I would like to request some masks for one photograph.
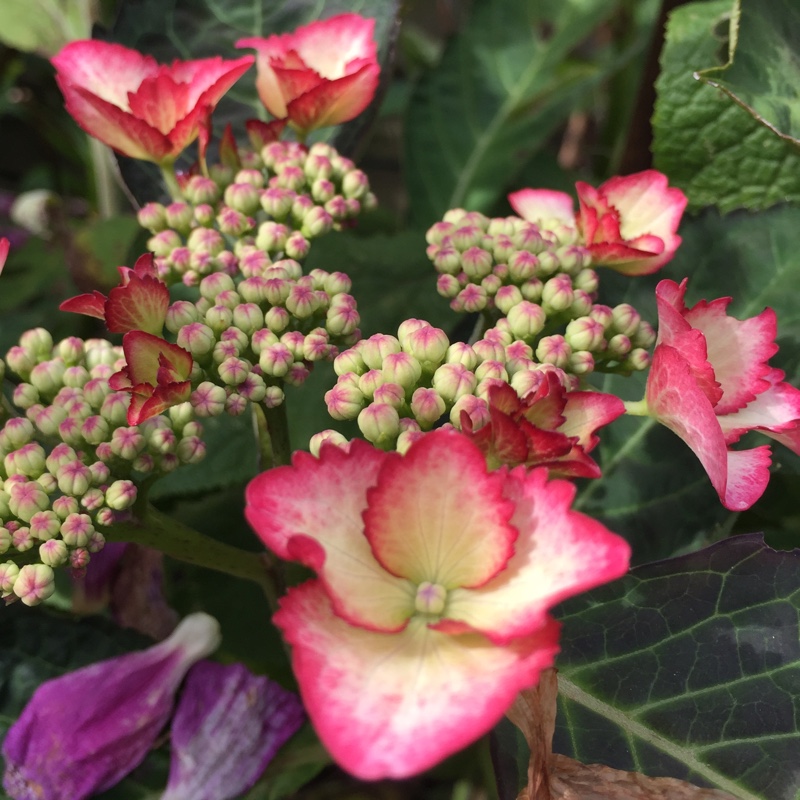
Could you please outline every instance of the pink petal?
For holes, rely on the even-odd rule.
[[[188,401],[191,395],[191,381],[183,381],[157,386],[150,398],[144,398],[140,395],[133,394],[127,415],[128,425],[137,425],[164,412],[171,407]]]
[[[591,451],[599,442],[599,438],[594,434],[598,429],[608,424],[626,412],[624,404],[620,398],[599,392],[574,391],[566,393],[566,404],[563,410],[565,421],[559,428],[560,432],[571,437],[576,437],[578,444],[587,452]]]
[[[508,195],[508,201],[516,213],[522,218],[531,222],[554,219],[566,224],[575,224],[574,206],[572,198],[568,194],[559,191],[542,189],[523,189]]]
[[[229,60],[216,56],[211,58],[183,61],[176,61],[167,68],[176,82],[184,82],[189,84],[187,99],[187,111],[199,106],[209,106],[213,109],[222,97],[252,65],[255,60],[251,55]]]
[[[317,572],[334,605],[335,613],[354,624],[373,629],[393,631],[403,628],[414,608],[415,587],[407,581],[389,574],[377,561],[364,534],[363,512],[366,507],[368,489],[376,483],[380,468],[386,461],[398,459],[359,440],[354,440],[347,453],[336,447],[322,447],[319,460],[303,453],[295,453],[292,467],[280,467],[261,474],[251,481],[246,490],[246,518],[261,540],[281,558],[299,561]]]
[[[649,251],[633,248],[622,242],[609,243],[609,242],[588,245],[593,261],[600,265],[610,268],[625,275],[633,276],[653,274],[672,258],[672,253],[667,257],[658,256]],[[662,246],[658,248],[657,252],[663,251],[663,241]]]
[[[796,454],[800,456],[800,422],[792,428],[778,432],[763,430],[764,434],[777,441],[789,449]]]
[[[62,302],[59,306],[59,310],[75,313],[83,314],[105,320],[105,311],[106,297],[100,292],[95,290],[92,293],[79,295],[68,299]]]
[[[355,118],[369,105],[378,87],[380,70],[377,63],[365,66],[353,74],[317,86],[287,104],[287,114],[292,123],[300,130],[307,131],[326,126],[339,124]]]
[[[280,88],[281,94],[287,105],[293,100],[320,85],[327,85],[329,82],[312,69],[304,66],[299,66],[292,68],[281,64],[273,60],[270,65]]]
[[[447,588],[482,585],[503,569],[513,553],[517,530],[509,524],[514,505],[503,498],[503,476],[499,473],[488,473],[485,460],[480,450],[461,433],[439,430],[430,433],[413,444],[402,459],[387,459],[382,466],[375,486],[367,492],[368,506],[364,513],[365,533],[379,562],[391,573],[408,579],[417,585],[428,582]]]
[[[450,629],[449,620],[460,622],[482,633],[496,643],[505,644],[515,637],[526,635],[539,628],[547,618],[547,611],[563,599],[620,577],[628,571],[630,548],[625,541],[594,520],[569,508],[576,491],[574,484],[564,480],[547,480],[547,469],[536,469],[526,475],[524,469],[518,467],[507,476],[505,494],[517,506],[512,521],[519,532],[514,555],[503,572],[478,589],[455,589],[449,592],[444,630]]]
[[[129,378],[134,385],[141,383],[149,384],[155,386],[159,368],[159,360],[162,355],[168,359],[175,367],[177,374],[187,380],[192,368],[193,361],[190,353],[177,345],[170,343],[159,337],[143,331],[133,330],[125,334],[123,338],[123,350],[126,360]]]
[[[286,120],[274,120],[268,123],[255,119],[245,121],[245,126],[252,145],[256,150],[260,150],[264,145],[278,140],[286,124]]]
[[[705,336],[709,361],[722,390],[722,395],[714,411],[719,415],[728,414],[744,407],[770,386],[765,377],[771,369],[766,362],[779,350],[775,340],[777,333],[777,322],[775,312],[769,307],[756,317],[740,320],[727,315],[726,310],[732,298],[722,298],[709,302],[701,301],[684,313],[686,321]]]
[[[558,624],[549,619],[537,632],[502,647],[493,646],[484,637],[474,634],[452,636],[429,629],[418,616],[399,634],[385,634],[354,628],[334,614],[322,585],[313,581],[290,590],[274,620],[292,647],[293,667],[304,703],[317,733],[336,761],[347,771],[364,780],[406,777],[423,771],[485,734],[498,722],[521,689],[535,685],[542,670],[552,665],[557,650]]]
[[[179,121],[185,116],[190,107],[188,101],[188,85],[177,81],[170,75],[167,67],[162,66],[156,75],[146,78],[135,91],[129,92],[128,99],[128,106],[132,114],[163,134],[168,135]]]
[[[158,278],[158,272],[155,266],[154,254],[150,252],[138,256],[133,268],[133,272],[140,277],[150,276],[148,277]]]
[[[325,78],[333,80],[348,74],[347,68],[353,61],[365,59],[377,65],[377,47],[374,37],[375,19],[352,13],[344,13],[300,27],[296,31],[284,38],[291,39],[291,46],[308,66]]]
[[[1,275],[9,252],[10,246],[10,242],[7,238],[3,237],[0,240],[0,273]]]
[[[127,285],[114,288],[110,292],[105,307],[105,319],[109,331],[115,333],[127,333],[128,331],[139,330],[158,335],[162,333],[170,300],[169,290],[165,284],[156,278],[147,276],[141,277],[133,273]]]
[[[278,46],[273,44],[273,40],[279,40],[278,36],[272,36],[267,39],[257,37],[241,39],[235,43],[235,47],[253,47],[257,49],[256,64],[257,70],[256,87],[260,100],[269,112],[276,118],[285,118],[287,113],[286,104],[281,85],[271,65],[270,51]]]
[[[769,447],[761,447],[748,451],[728,451],[723,433],[711,403],[697,384],[689,364],[675,348],[663,344],[656,347],[647,384],[647,403],[652,415],[683,439],[701,462],[725,507],[737,511],[745,510],[758,500],[766,487],[769,477]]]

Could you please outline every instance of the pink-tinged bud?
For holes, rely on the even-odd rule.
[[[83,577],[84,574],[90,560],[90,555],[87,549],[82,547],[70,551],[69,560],[73,577],[78,578]]]
[[[101,508],[104,503],[104,492],[98,488],[90,488],[80,499],[80,503],[81,507],[88,511],[95,511]]]
[[[217,335],[221,334],[225,330],[231,326],[233,321],[233,314],[230,308],[223,305],[213,305],[206,313],[204,319],[205,324]]]
[[[643,371],[649,368],[652,360],[651,354],[646,350],[642,348],[633,348],[622,363],[622,368],[626,370],[637,371]]]
[[[51,334],[45,329],[40,327],[25,331],[20,337],[19,344],[23,349],[36,359],[47,358],[51,356],[53,348],[53,342]]]
[[[540,262],[538,257],[525,249],[512,254],[507,263],[509,276],[511,280],[521,283],[537,276],[540,268]]]
[[[486,251],[478,247],[469,247],[466,251],[461,254],[461,266],[464,272],[471,281],[479,281],[491,273],[493,262],[492,255]]]
[[[130,395],[125,392],[113,392],[106,396],[100,408],[100,415],[107,419],[112,428],[126,424],[127,420],[127,413],[130,402]]]
[[[90,536],[87,546],[87,550],[93,554],[98,552],[103,549],[106,543],[106,540],[102,533],[94,529]]]
[[[577,375],[583,375],[591,373],[594,369],[595,363],[594,357],[592,353],[588,351],[574,351],[570,357],[567,367],[572,374]]]
[[[73,448],[63,442],[54,447],[46,459],[46,464],[48,471],[54,474],[63,466],[74,461],[78,460],[77,454]]]
[[[295,360],[299,360],[303,358],[303,352],[305,340],[305,337],[303,333],[299,331],[289,331],[281,335],[280,342],[288,347]]]
[[[58,535],[61,525],[61,521],[55,512],[51,510],[46,510],[38,512],[32,516],[29,523],[31,534],[36,538],[42,541],[46,541],[52,539]]]
[[[13,586],[13,592],[27,606],[37,605],[51,596],[55,590],[55,577],[52,569],[44,564],[29,564],[21,568]]]
[[[236,238],[242,236],[255,227],[255,220],[247,216],[243,213],[232,208],[223,207],[220,211],[216,218],[216,222],[219,229],[225,235]]]
[[[531,339],[537,336],[543,329],[546,321],[546,314],[540,306],[526,301],[522,301],[513,307],[509,312],[507,317],[510,328],[515,337],[521,339]]]
[[[221,192],[217,184],[210,178],[200,175],[195,175],[190,178],[184,193],[188,200],[195,205],[202,204],[213,204],[219,199]]]
[[[135,426],[129,428],[118,428],[113,432],[110,444],[112,452],[118,457],[131,462],[147,446],[143,436]]]
[[[327,180],[333,175],[333,169],[330,160],[325,154],[311,153],[310,152],[303,166],[305,175],[312,181],[318,179]]]
[[[501,263],[507,262],[517,251],[517,247],[512,238],[506,234],[495,234],[493,237],[492,250],[495,261]]]
[[[494,299],[496,307],[503,313],[507,315],[512,308],[523,300],[523,295],[519,288],[514,285],[506,285],[498,289]]]
[[[178,274],[185,274],[191,265],[191,252],[188,247],[181,246],[173,249],[168,256],[160,258],[156,258],[156,263],[160,261],[164,262],[166,274],[169,275],[170,268],[174,269]],[[211,217],[207,224],[212,224],[214,218],[214,210],[209,208],[211,213]],[[201,218],[198,210],[203,207],[198,207],[195,211],[195,216]],[[158,276],[163,278],[161,269]]]
[[[636,332],[631,338],[632,345],[636,348],[650,349],[656,341],[656,333],[651,324],[642,319]]]
[[[262,209],[275,220],[281,220],[287,217],[291,210],[295,197],[294,192],[287,189],[275,186],[265,189],[261,194],[260,201]]]
[[[595,304],[589,314],[589,316],[599,322],[603,327],[604,331],[609,329],[613,320],[613,311],[610,307],[603,305]]]
[[[93,486],[99,486],[107,483],[110,477],[110,470],[108,466],[100,460],[93,463],[88,466],[90,472]]]
[[[222,252],[225,248],[225,242],[221,234],[215,230],[201,227],[193,229],[188,237],[187,246],[194,254],[207,254],[213,257]]]
[[[489,297],[494,297],[499,289],[503,286],[503,282],[500,278],[493,274],[490,274],[481,280],[480,286]]]
[[[136,501],[136,484],[131,481],[115,481],[106,490],[105,502],[107,506],[115,511],[123,511],[127,508],[130,508]]]
[[[358,388],[362,395],[368,400],[372,400],[375,390],[387,381],[382,371],[373,369],[366,372],[358,379]]]
[[[109,439],[111,431],[108,421],[100,415],[93,415],[86,418],[83,422],[80,429],[80,437],[88,443],[95,446]]]
[[[608,340],[607,355],[612,358],[621,359],[628,355],[631,352],[632,346],[630,338],[622,334],[617,334]]]
[[[442,296],[449,299],[456,297],[461,290],[462,285],[458,278],[453,275],[447,274],[441,274],[437,280],[437,292]]]
[[[479,363],[486,361],[503,361],[505,358],[505,341],[503,337],[492,335],[496,329],[492,329],[486,332],[486,337],[475,342],[472,347],[477,357]]]
[[[324,399],[330,416],[337,420],[355,419],[366,404],[366,399],[356,382],[340,378],[332,389],[325,393]]]
[[[58,427],[58,436],[66,443],[76,447],[81,447],[84,443],[81,433],[82,420],[74,417],[68,417],[60,423]]]
[[[227,396],[224,388],[207,381],[201,383],[191,395],[189,400],[197,416],[202,417],[211,417],[221,415],[225,409],[225,403]]]
[[[372,404],[360,412],[357,421],[359,428],[366,439],[377,446],[387,448],[392,446],[400,432],[400,419],[397,410],[391,406],[380,404]]]
[[[3,597],[9,596],[13,591],[14,584],[19,574],[20,569],[13,561],[8,561],[0,565],[0,591]]]
[[[87,514],[72,513],[68,515],[61,525],[61,536],[65,543],[70,547],[84,547],[89,543],[90,535],[95,531],[90,518]]]
[[[331,230],[333,223],[333,218],[323,207],[315,206],[306,213],[303,219],[301,228],[303,235],[309,238],[314,238],[323,235]]]
[[[12,532],[7,529],[7,528],[0,526],[0,554],[5,554],[13,545],[12,536]],[[2,565],[0,565],[0,572],[2,569]]]
[[[473,373],[460,364],[444,364],[437,369],[433,376],[432,386],[447,404],[455,403],[461,396],[472,393],[477,385],[477,381]]]
[[[212,354],[212,360],[215,364],[219,365],[227,359],[231,357],[238,357],[242,349],[236,341],[219,341],[214,347]]]
[[[330,342],[326,329],[315,329],[306,336],[303,344],[302,353],[303,360],[313,362],[329,359],[332,353],[335,353],[335,348]]]
[[[48,495],[37,482],[23,480],[9,484],[9,480],[5,482],[5,489],[9,495],[8,506],[12,514],[25,522],[29,522],[35,513],[49,508],[50,502]]]
[[[244,382],[237,387],[238,393],[251,402],[258,403],[264,398],[266,390],[266,385],[262,377],[254,372],[250,372]]]
[[[476,378],[479,382],[488,379],[492,379],[507,382],[509,377],[504,365],[502,362],[493,360],[485,360],[477,367],[474,374]]]
[[[233,310],[233,324],[241,331],[248,336],[263,328],[264,324],[264,314],[256,303],[247,302],[238,304]]]
[[[193,219],[193,207],[185,202],[173,202],[165,208],[165,214],[167,227],[177,230],[181,234],[185,235],[190,231]]]
[[[58,342],[54,349],[54,355],[64,361],[67,366],[75,366],[81,363],[84,353],[84,344],[83,340],[77,337],[68,337]]]
[[[157,257],[168,258],[173,250],[183,245],[183,241],[180,235],[176,231],[169,229],[158,231],[158,233],[147,240],[147,250],[151,252]]]
[[[36,362],[33,356],[20,346],[14,346],[6,353],[6,362],[10,370],[18,375],[25,380],[29,379],[31,370],[35,367]]]
[[[211,353],[217,340],[214,331],[208,326],[202,323],[198,322],[184,326],[178,331],[177,338],[177,344],[181,347],[189,352],[195,360],[202,361],[204,357]]]
[[[540,277],[546,277],[554,274],[559,271],[561,265],[557,256],[554,252],[547,250],[539,253],[539,267],[536,274]]]
[[[352,348],[339,354],[333,361],[334,370],[338,377],[351,373],[359,376],[365,373],[367,369],[358,349]]]
[[[375,388],[372,399],[374,403],[390,405],[398,410],[402,408],[405,402],[405,391],[403,387],[395,383],[385,382]]]
[[[68,558],[68,550],[66,545],[63,540],[50,538],[48,541],[44,541],[39,547],[39,557],[43,564],[52,568],[56,568],[65,564]]]
[[[202,425],[194,420],[194,412],[189,402],[185,402],[180,404],[173,406],[167,411],[172,428],[177,432],[181,432],[185,435],[202,435]]]
[[[274,408],[279,406],[284,402],[285,394],[281,387],[277,386],[267,386],[265,396],[263,401],[263,405],[268,408]]]
[[[29,380],[38,391],[43,398],[53,398],[63,386],[63,378],[65,367],[62,361],[58,360],[49,360],[37,364],[31,371]]]
[[[137,214],[137,220],[140,226],[154,234],[164,229],[167,225],[165,208],[162,204],[154,202],[149,202],[140,209]]]
[[[324,210],[332,217],[333,221],[339,222],[350,216],[350,203],[341,195],[336,195],[324,203]]]
[[[430,430],[446,411],[446,406],[445,402],[434,389],[420,387],[414,391],[410,404],[411,412],[423,430]]]
[[[573,301],[569,309],[569,313],[573,318],[586,316],[590,313],[593,306],[593,301],[591,296],[583,290],[577,289],[573,291]]]
[[[571,278],[565,274],[560,274],[547,281],[544,285],[542,292],[542,306],[546,313],[557,313],[565,310],[569,308],[573,301],[573,291]]]
[[[369,190],[369,182],[366,174],[361,169],[351,169],[342,177],[342,190],[346,198],[360,199],[366,195]]]
[[[31,549],[35,543],[35,538],[28,527],[20,526],[11,532],[12,540],[12,546],[19,552],[25,552]]]
[[[460,430],[462,423],[462,414],[465,412],[472,422],[473,430],[476,430],[482,427],[490,421],[490,414],[488,405],[485,399],[470,395],[465,395],[458,400],[452,408],[449,416],[450,422],[454,427]]]
[[[254,332],[251,338],[250,345],[253,351],[257,355],[259,355],[265,347],[275,344],[279,341],[277,335],[267,328],[263,328]]]
[[[266,312],[265,317],[265,324],[270,331],[279,334],[287,328],[291,321],[291,316],[285,308],[279,307],[273,307]]]
[[[239,358],[232,357],[226,359],[219,365],[218,370],[219,377],[226,385],[233,386],[237,386],[243,383],[249,373],[250,367],[249,363]]]
[[[134,459],[131,463],[133,470],[142,474],[148,474],[155,469],[155,459],[150,453],[142,453]]]
[[[300,386],[306,381],[310,374],[310,368],[300,361],[293,363],[284,379],[285,383],[291,386]]]
[[[488,303],[488,298],[484,289],[480,286],[472,284],[467,284],[450,303],[451,308],[457,312],[475,313],[484,310]]]
[[[577,289],[581,289],[589,294],[594,294],[599,289],[599,277],[595,270],[586,268],[577,273],[573,279],[573,286]]]
[[[310,440],[309,445],[309,450],[313,456],[318,457],[321,449],[323,445],[332,446],[337,446],[346,449],[348,442],[347,438],[337,431],[331,429],[327,429],[313,435]]]
[[[46,457],[44,449],[37,442],[30,442],[5,456],[4,461],[6,475],[19,474],[29,478],[37,478],[46,470]]]
[[[76,498],[65,495],[55,499],[52,504],[52,510],[62,521],[72,514],[76,514],[79,510],[79,504]]]
[[[399,324],[397,338],[404,350],[409,336],[415,332],[424,329],[432,327],[428,321],[414,318],[408,318]]]
[[[59,489],[63,494],[72,496],[79,497],[88,491],[92,483],[92,476],[90,470],[80,460],[75,460],[65,464],[59,468],[55,474],[58,482]]]
[[[301,232],[297,231],[288,236],[285,246],[285,252],[288,257],[292,259],[302,260],[307,256],[310,249],[310,243]]]
[[[52,494],[57,490],[57,481],[54,475],[48,472],[43,473],[35,479],[46,493]],[[2,517],[2,513],[0,511],[0,517]]]
[[[398,384],[405,389],[410,389],[416,385],[421,377],[423,368],[418,359],[411,354],[406,352],[391,353],[384,358],[380,372],[385,381]],[[439,361],[431,363],[431,371],[438,365]]]
[[[451,222],[440,221],[433,224],[426,233],[426,240],[429,245],[440,245],[446,237],[451,236],[457,227]]]
[[[446,333],[440,329],[427,325],[410,331],[404,335],[402,345],[404,350],[422,364],[424,370],[431,371],[441,364],[447,354],[450,344]]]
[[[252,168],[245,168],[239,170],[234,177],[234,184],[247,184],[257,188],[263,188],[264,184],[264,177],[260,169]]]
[[[108,380],[103,378],[92,378],[84,385],[83,390],[84,399],[91,405],[93,409],[99,410],[105,398],[110,392],[110,388],[108,384]],[[110,374],[112,368],[108,368]]]
[[[622,303],[613,308],[612,313],[612,328],[616,333],[631,337],[635,334],[638,329],[641,322],[641,317],[634,307],[626,303]]]
[[[170,427],[164,427],[153,431],[148,440],[148,449],[154,453],[161,454],[171,453],[175,452],[177,445],[177,438],[175,433]]]
[[[590,316],[584,316],[569,322],[563,335],[573,350],[579,350],[595,351],[604,346],[604,329],[601,323]]]
[[[378,370],[382,367],[383,361],[388,355],[400,352],[401,348],[399,340],[393,336],[385,334],[375,334],[368,339],[362,342],[360,349],[361,356],[368,368]]]
[[[191,464],[198,463],[205,457],[207,448],[205,443],[198,436],[184,436],[179,442],[177,447],[176,454],[180,462],[184,464]]]
[[[281,277],[269,277],[262,280],[260,287],[261,295],[270,305],[275,306],[283,305],[293,288],[296,288],[289,279]],[[313,296],[313,290],[305,288],[305,291],[310,292]]]
[[[286,376],[294,360],[294,356],[288,347],[281,342],[263,347],[259,357],[259,365],[264,374],[278,378]]]
[[[351,334],[357,329],[360,322],[360,317],[359,313],[354,305],[339,304],[330,306],[326,314],[325,326],[328,332],[333,336],[346,336]],[[338,298],[343,295],[337,295]]]
[[[301,285],[295,284],[290,290],[285,302],[286,309],[294,316],[299,319],[305,319],[313,315],[320,307],[320,300],[315,290]]]
[[[552,364],[563,369],[569,365],[572,353],[572,349],[565,339],[563,335],[553,335],[551,336],[543,337],[538,344],[535,351],[536,357],[540,362]]]
[[[12,396],[12,401],[15,406],[21,409],[25,410],[39,403],[40,397],[38,389],[31,384],[23,383],[15,387]]]
[[[253,215],[261,208],[260,197],[261,193],[258,187],[250,183],[237,183],[230,184],[224,191],[224,204],[237,212],[246,215]]]
[[[83,387],[90,377],[88,372],[84,366],[71,366],[66,368],[63,374],[63,382],[65,387],[74,388],[79,388]]]
[[[40,795],[55,800],[87,798],[114,786],[146,757],[172,713],[175,694],[190,667],[213,652],[220,642],[219,626],[214,619],[199,612],[186,618],[169,638],[147,650],[129,653],[91,665],[43,683],[8,733],[3,746],[6,769],[4,787],[17,797]]]
[[[465,367],[469,370],[474,370],[478,363],[478,357],[473,348],[468,344],[464,342],[455,342],[449,347],[445,356],[446,363],[459,364]]]
[[[436,271],[442,274],[454,276],[458,275],[462,271],[461,262],[461,254],[454,246],[441,245],[432,260]]]

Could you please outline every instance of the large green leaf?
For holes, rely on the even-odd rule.
[[[88,0],[4,0],[2,24],[0,28],[0,41],[12,48],[37,53],[46,58],[55,55],[65,44],[75,39],[88,38],[91,34],[91,27],[95,16],[96,4]]]
[[[586,62],[569,57],[572,52],[601,21],[615,13],[617,4],[596,0],[534,2],[530,0],[506,0],[502,3],[478,0],[463,30],[449,42],[439,66],[425,75],[417,84],[406,120],[406,172],[413,218],[424,227],[438,220],[446,209],[462,206],[488,212],[514,177],[557,126],[601,80],[630,59],[643,45],[638,37],[621,54]]]
[[[588,763],[600,762],[616,768],[676,777],[725,790],[744,800],[795,800],[800,790],[797,756],[800,746],[800,551],[780,552],[767,547],[758,533],[726,540],[694,554],[642,567],[623,579],[563,605],[559,616],[563,623],[562,652],[558,659],[561,709],[553,749]]]
[[[770,131],[800,149],[800,99],[797,88],[800,77],[800,7],[791,0],[735,0],[731,21],[728,63],[722,67],[712,67],[701,71],[698,77],[724,92]]]
[[[787,371],[787,380],[796,385],[800,382],[800,313],[793,287],[800,285],[800,231],[796,224],[797,212],[789,207],[778,207],[758,214],[734,213],[724,217],[712,209],[681,227],[684,240],[673,261],[654,278],[628,279],[602,273],[600,302],[631,302],[646,318],[655,323],[654,285],[661,277],[679,281],[688,275],[687,304],[692,305],[700,299],[733,296],[730,313],[740,318],[754,316],[770,305],[778,314],[780,351],[771,361]],[[688,448],[674,434],[651,420],[625,417],[603,430],[598,454],[604,477],[586,485],[578,495],[577,507],[603,521],[632,542],[637,562],[668,556],[683,548],[695,547],[725,533],[733,522],[721,505],[702,467]],[[628,399],[640,399],[644,393],[644,380],[606,376],[595,384],[600,388]],[[792,464],[791,454],[778,444],[773,447],[775,464]]]
[[[661,73],[656,83],[657,98],[653,120],[653,150],[655,167],[669,175],[671,182],[687,192],[691,211],[715,205],[724,213],[737,208],[763,209],[786,200],[800,201],[800,158],[794,148],[773,135],[742,108],[694,77],[694,71],[713,63],[724,43],[731,6],[731,0],[713,0],[682,5],[670,14],[661,60]],[[761,8],[762,3],[752,2],[747,6]]]

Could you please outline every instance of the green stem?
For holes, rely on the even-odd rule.
[[[645,397],[641,400],[637,401],[624,401],[625,413],[632,416],[650,416],[650,413],[647,402]]]
[[[156,549],[178,560],[255,582],[261,587],[272,609],[277,609],[277,590],[270,570],[269,555],[262,553],[249,552],[213,539],[183,524],[148,505],[142,518],[126,522],[117,523],[102,531],[109,541],[131,542]]]
[[[89,147],[98,211],[102,219],[109,219],[120,212],[116,183],[111,165],[111,153],[108,147],[92,137],[88,136]]]
[[[159,165],[167,189],[173,201],[179,202],[183,199],[182,194],[175,171],[174,162],[163,162]]]
[[[269,408],[262,404],[259,408],[263,418],[263,425],[259,424],[259,437],[262,459],[262,468],[267,469],[273,466],[287,465],[291,463],[291,448],[288,421],[285,401],[278,406]]]

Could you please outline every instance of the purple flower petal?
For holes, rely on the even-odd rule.
[[[6,737],[3,746],[6,769],[3,786],[13,800],[81,800],[116,784],[143,760],[171,714],[177,689],[190,666],[216,649],[220,639],[218,622],[208,615],[199,613],[187,616],[168,639],[146,650],[127,654],[91,665],[46,682],[39,687]]]
[[[202,660],[190,670],[172,722],[172,758],[168,786],[161,800],[227,800],[238,796],[253,786],[282,744],[298,730],[305,718],[301,702],[297,696],[265,677],[252,675],[242,664],[226,665]]]

